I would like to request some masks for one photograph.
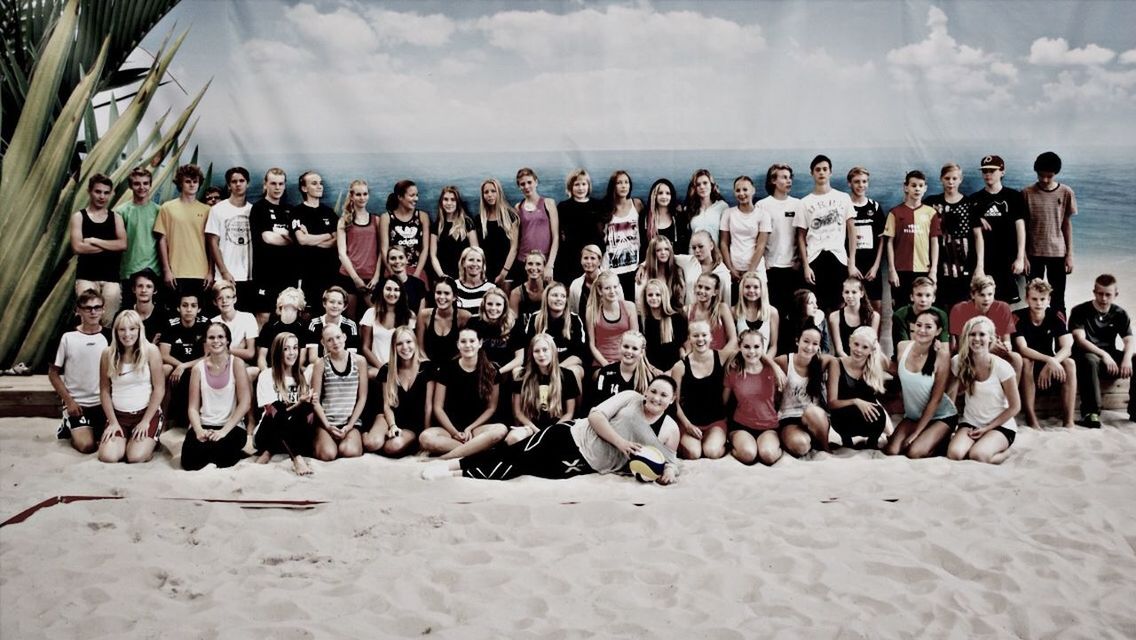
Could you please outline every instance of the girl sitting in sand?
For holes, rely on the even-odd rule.
[[[670,370],[682,358],[685,345],[689,336],[687,320],[680,310],[673,307],[665,282],[659,279],[651,279],[646,282],[641,293],[639,304],[640,323],[647,342],[646,354],[649,368],[654,376]]]
[[[506,480],[525,475],[554,479],[567,478],[593,473],[609,474],[626,468],[632,454],[647,446],[656,448],[666,460],[663,472],[655,482],[662,485],[675,483],[678,473],[677,460],[673,452],[661,442],[657,433],[677,432],[677,427],[666,412],[673,401],[676,387],[674,380],[665,375],[654,379],[644,394],[627,390],[593,408],[587,418],[555,424],[513,446],[497,448],[476,456],[466,457],[432,465],[423,471],[423,478],[432,479],[463,475],[474,478]]]
[[[389,350],[391,336],[396,327],[409,325],[413,326],[414,314],[409,308],[403,288],[394,277],[385,277],[380,282],[376,291],[374,305],[366,311],[360,321],[362,355],[369,366],[369,370],[364,370],[368,376],[373,378],[381,367],[389,360],[390,354]]]
[[[188,414],[189,424],[181,453],[181,463],[184,470],[198,470],[212,463],[219,468],[232,467],[242,458],[249,438],[241,423],[251,404],[250,387],[244,363],[230,352],[231,334],[229,328],[217,321],[210,325],[205,334],[205,356],[193,367],[190,380]]]
[[[457,356],[457,335],[460,328],[466,325],[471,318],[471,314],[463,309],[457,309],[455,305],[455,282],[447,276],[441,276],[434,281],[433,291],[434,307],[421,310],[415,323],[417,343],[425,358],[435,362],[446,362]]]
[[[795,352],[777,357],[775,362],[786,374],[786,382],[782,390],[780,407],[778,412],[781,448],[795,457],[803,456],[815,447],[826,452],[830,450],[828,437],[829,421],[825,406],[824,374],[831,357],[820,353],[821,343],[821,332],[817,327],[809,325],[797,337]]]
[[[433,420],[438,425],[425,429],[419,438],[422,448],[429,453],[448,459],[474,454],[485,450],[502,441],[507,436],[507,427],[503,424],[489,422],[498,408],[500,390],[497,370],[482,350],[482,340],[474,329],[467,327],[460,330],[458,337],[458,358],[438,365],[433,398]]]
[[[782,454],[778,432],[779,421],[774,402],[776,392],[784,383],[784,375],[766,354],[764,338],[759,332],[747,329],[741,334],[739,350],[730,359],[725,368],[724,388],[722,392],[723,404],[727,408],[729,437],[733,456],[744,464],[750,465],[759,459],[764,465],[772,465],[780,459]]]
[[[583,363],[587,353],[586,335],[582,319],[575,313],[568,310],[568,291],[562,283],[554,282],[544,290],[541,306],[537,312],[529,316],[524,323],[524,334],[526,343],[539,333],[548,334],[554,340],[560,365],[569,370],[576,376],[579,388],[583,379]]]
[[[673,367],[670,374],[678,383],[677,419],[681,429],[680,454],[687,459],[698,459],[703,457],[714,459],[723,457],[726,451],[727,427],[725,419],[725,405],[722,401],[722,391],[724,384],[724,367],[719,353],[710,348],[710,327],[706,321],[696,321],[690,325],[689,343],[691,347],[689,354]]]
[[[762,336],[766,349],[766,354],[772,357],[776,357],[780,325],[780,315],[778,310],[766,300],[765,283],[757,272],[750,271],[743,274],[739,280],[739,299],[734,309],[737,331],[739,335],[746,330],[758,331]]]
[[[537,251],[532,251],[524,257],[524,271],[526,278],[522,284],[514,288],[510,294],[510,308],[522,321],[539,309],[545,287],[549,283],[544,278],[546,263],[545,256]]]
[[[964,393],[965,403],[962,419],[948,446],[948,457],[953,460],[968,459],[997,465],[1007,458],[1017,433],[1015,417],[1020,409],[1018,388],[1012,365],[992,353],[991,346],[998,338],[993,322],[985,316],[976,316],[965,323],[961,332],[959,352],[951,361],[952,381],[948,396],[956,399],[959,392]]]
[[[417,344],[413,332],[407,327],[397,327],[391,337],[391,360],[380,370],[376,379],[382,410],[375,418],[371,429],[363,437],[364,450],[391,457],[400,457],[410,452],[416,444],[419,436],[432,421],[434,385],[433,381],[434,365],[425,359]]]
[[[828,401],[833,429],[840,435],[844,446],[852,446],[852,437],[866,437],[865,447],[874,449],[887,424],[888,416],[881,399],[885,391],[885,383],[890,377],[887,372],[888,362],[879,347],[875,331],[869,326],[860,326],[850,334],[848,349],[850,355],[831,358],[828,367]]]
[[[531,340],[526,350],[523,367],[520,371],[512,397],[511,405],[516,426],[512,428],[506,440],[507,444],[514,444],[554,424],[572,419],[580,391],[576,378],[571,371],[560,366],[555,341],[548,333],[538,333]]]
[[[103,462],[145,462],[151,460],[164,422],[160,408],[165,389],[165,383],[159,348],[147,341],[141,317],[134,309],[120,312],[113,322],[111,344],[103,350],[99,379],[100,401],[107,420],[98,449],[99,460]]]
[[[595,374],[595,381],[589,405],[595,406],[622,391],[633,390],[643,393],[650,382],[651,374],[645,360],[646,339],[639,331],[629,330],[620,336],[619,347],[619,359],[600,368]]]
[[[274,338],[269,350],[268,367],[259,374],[256,387],[256,402],[264,411],[255,431],[254,444],[259,454],[256,463],[268,464],[273,454],[282,453],[288,455],[297,474],[303,476],[311,474],[311,470],[303,456],[310,453],[314,436],[314,429],[311,399],[312,389],[300,366],[298,338],[292,333],[282,332]]]
[[[363,425],[361,417],[367,398],[367,387],[366,362],[362,356],[350,353],[345,348],[345,336],[337,325],[326,325],[323,330],[321,340],[325,349],[325,356],[316,362],[312,371],[312,396],[317,428],[315,435],[315,456],[322,461],[332,461],[339,457],[350,458],[362,455],[362,438],[359,428]]]
[[[900,342],[896,347],[898,376],[901,388],[904,407],[904,416],[890,437],[884,451],[889,455],[904,455],[910,459],[924,458],[935,454],[951,433],[958,421],[957,410],[951,398],[945,394],[949,379],[951,364],[951,356],[946,344],[941,343],[938,338],[941,331],[941,319],[935,311],[929,310],[917,313],[913,322],[912,340]]]

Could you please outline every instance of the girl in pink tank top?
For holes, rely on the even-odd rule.
[[[619,360],[621,336],[628,330],[639,330],[638,320],[634,305],[630,302],[622,299],[622,289],[618,278],[613,272],[605,270],[598,276],[595,284],[592,288],[586,311],[586,327],[588,331],[588,346],[597,365],[602,366]]]
[[[555,263],[559,245],[559,227],[558,214],[555,202],[550,198],[543,197],[537,192],[538,180],[532,169],[523,168],[518,171],[516,181],[525,198],[515,206],[519,217],[519,239],[518,256],[526,256],[532,251],[539,251],[546,257],[545,279],[551,281],[553,276],[552,267]]]

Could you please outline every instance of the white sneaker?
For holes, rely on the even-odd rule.
[[[421,474],[421,477],[426,480],[434,480],[451,477],[452,473],[448,462],[442,461],[436,461],[426,465]]]

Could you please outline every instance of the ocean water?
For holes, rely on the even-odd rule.
[[[634,196],[646,199],[650,186],[657,178],[669,178],[683,196],[692,173],[699,168],[709,168],[727,201],[733,204],[732,182],[738,175],[749,175],[756,183],[759,197],[764,197],[764,174],[770,164],[783,161],[794,168],[793,194],[800,198],[812,189],[807,165],[817,151],[800,149],[764,150],[663,150],[460,153],[291,154],[213,159],[215,182],[220,182],[226,167],[242,164],[252,172],[251,199],[258,198],[260,178],[268,167],[280,166],[289,173],[288,201],[300,199],[295,177],[309,168],[320,172],[325,182],[325,203],[333,206],[342,199],[352,179],[366,179],[372,192],[368,210],[381,213],[386,197],[396,181],[406,178],[416,181],[421,194],[419,206],[434,215],[440,188],[455,184],[475,215],[481,181],[494,176],[501,182],[511,203],[522,198],[513,178],[520,167],[530,167],[540,176],[540,193],[558,201],[565,198],[564,179],[568,172],[582,165],[592,177],[594,197],[602,197],[609,175],[619,168],[632,175]],[[1136,154],[1130,149],[1058,148],[1064,167],[1057,180],[1073,187],[1079,208],[1073,224],[1075,253],[1119,260],[1118,270],[1136,273],[1134,190],[1132,180],[1136,173]],[[854,166],[863,166],[871,172],[869,194],[887,209],[902,201],[902,182],[907,171],[918,168],[928,176],[928,195],[941,192],[938,176],[941,165],[952,160],[963,166],[963,193],[970,193],[983,187],[979,162],[985,153],[999,153],[1008,164],[1004,184],[1020,190],[1037,179],[1031,168],[1037,154],[1047,149],[1009,150],[962,147],[919,149],[915,147],[823,150],[834,161],[834,187],[847,191],[846,173]]]

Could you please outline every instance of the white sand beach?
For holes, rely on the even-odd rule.
[[[63,495],[118,496],[122,499],[58,504],[0,530],[0,636],[7,638],[125,637],[140,638],[506,637],[819,638],[1130,638],[1136,636],[1136,466],[1136,429],[1130,424],[1094,430],[1024,429],[1002,467],[937,459],[915,461],[850,450],[803,460],[786,459],[773,468],[744,467],[731,459],[686,463],[676,486],[642,485],[628,478],[592,476],[563,482],[526,478],[506,483],[460,479],[422,481],[420,460],[360,459],[314,464],[314,477],[298,479],[281,456],[265,467],[246,460],[233,469],[184,472],[176,466],[184,431],[166,432],[160,455],[148,465],[105,465],[54,439],[55,420],[3,418],[0,422],[0,514],[6,519],[47,498]],[[311,500],[325,503],[305,510],[206,502],[201,499]],[[1120,414],[1108,412],[1105,421],[1120,425]]]

